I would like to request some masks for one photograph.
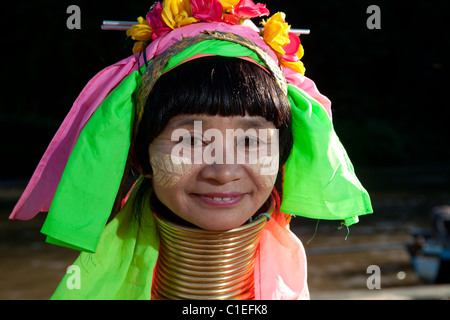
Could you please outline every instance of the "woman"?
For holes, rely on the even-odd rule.
[[[371,213],[370,199],[354,174],[353,168],[332,127],[329,101],[318,92],[311,80],[303,76],[304,69],[299,59],[303,52],[298,37],[290,33],[283,14],[278,13],[265,21],[262,33],[246,19],[269,14],[265,6],[248,1],[207,1],[167,0],[152,7],[144,20],[128,32],[137,41],[134,55],[102,71],[86,86],[46,152],[31,181],[10,218],[28,219],[40,211],[50,211],[41,232],[47,235],[47,241],[83,251],[75,263],[80,269],[80,289],[69,285],[70,274],[66,275],[52,298],[61,299],[304,299],[309,297],[306,279],[306,257],[301,243],[288,227],[291,214],[320,219],[342,219],[347,226],[358,221],[358,215]],[[122,200],[131,166],[141,174],[126,197]],[[111,212],[118,212],[105,228]]]

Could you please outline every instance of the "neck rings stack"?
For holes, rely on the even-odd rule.
[[[151,299],[188,299],[192,300],[221,299],[232,299],[247,300],[254,299],[254,270],[255,256],[259,242],[260,234],[267,221],[267,217],[263,216],[254,221],[228,231],[213,231],[177,225],[155,214],[160,236],[160,247],[158,261],[155,269],[151,295]]]

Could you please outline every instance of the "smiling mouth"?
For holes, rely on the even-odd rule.
[[[214,206],[224,206],[233,205],[241,201],[245,194],[243,193],[229,193],[225,194],[213,193],[208,193],[206,194],[195,194],[200,200],[206,204]]]
[[[215,201],[227,202],[231,201],[236,198],[237,198],[237,196],[234,196],[230,197],[208,197],[211,198]]]

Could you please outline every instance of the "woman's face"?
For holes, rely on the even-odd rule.
[[[179,217],[201,228],[211,230],[228,230],[238,227],[251,218],[267,200],[273,188],[278,170],[278,131],[272,123],[260,116],[236,116],[230,117],[199,115],[178,115],[170,120],[164,130],[149,146],[149,153],[153,174],[153,186],[155,194],[162,203]]]

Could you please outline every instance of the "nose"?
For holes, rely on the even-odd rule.
[[[244,169],[241,165],[237,164],[210,164],[212,165],[207,165],[201,170],[200,175],[203,178],[220,184],[224,184],[241,179],[245,173]]]

